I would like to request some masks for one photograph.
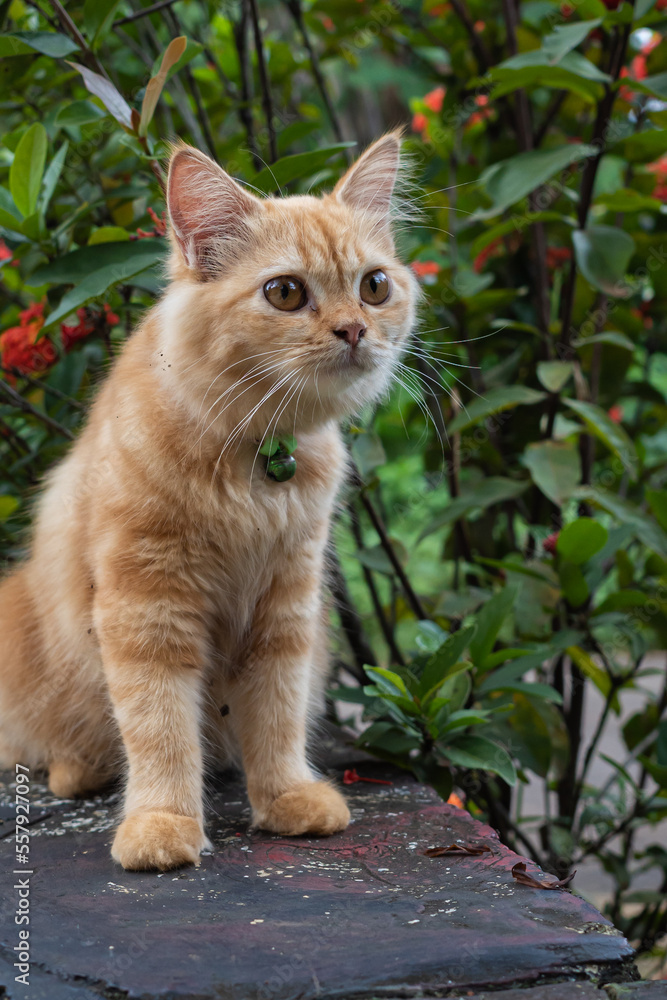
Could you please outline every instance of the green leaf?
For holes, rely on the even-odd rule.
[[[628,265],[635,249],[635,242],[630,235],[618,227],[602,225],[595,225],[583,230],[575,230],[572,235],[577,265],[583,275],[590,284],[609,295],[615,297],[627,297],[631,291],[625,277]]]
[[[572,442],[545,440],[529,444],[526,448],[521,459],[522,463],[530,471],[533,481],[544,494],[558,506],[563,504],[581,480],[581,460],[578,448]]]
[[[552,761],[552,743],[548,725],[533,702],[521,692],[516,692],[513,710],[508,720],[513,734],[512,745],[514,753],[522,764],[528,767],[543,778],[547,776]]]
[[[41,207],[41,211],[45,212],[50,202],[63,169],[69,146],[68,141],[64,141],[46,169],[44,176],[40,201]]]
[[[559,59],[559,67],[583,79],[603,83],[612,83],[612,78],[601,70],[593,63],[580,54],[571,51]],[[529,68],[549,67],[552,63],[548,53],[544,48],[524,52],[510,58],[495,68],[493,74],[500,70],[508,71]],[[555,41],[552,46],[556,47]]]
[[[470,656],[479,673],[488,669],[487,661],[502,625],[511,612],[518,592],[516,586],[507,586],[492,596],[482,607],[477,616],[477,631],[470,644]]]
[[[543,212],[524,212],[514,215],[509,219],[491,226],[473,240],[470,246],[470,254],[473,259],[487,246],[499,238],[512,233],[522,232],[529,226],[539,222],[559,222],[576,227],[576,219],[565,216],[558,212],[552,211]]]
[[[187,46],[187,37],[179,36],[171,41],[164,53],[158,73],[152,77],[146,87],[142,104],[141,115],[138,131],[139,136],[145,136],[159,99],[160,94],[163,88],[170,70],[181,58]]]
[[[438,728],[443,724],[450,714],[463,708],[469,698],[472,688],[472,683],[468,670],[464,668],[450,674],[438,689],[437,696],[430,701],[428,707],[429,716],[434,716]]]
[[[604,193],[596,198],[594,204],[596,208],[600,206],[605,208],[610,212],[637,212],[646,210],[653,211],[660,211],[662,204],[658,199],[640,193],[631,189],[623,189],[610,193]],[[664,147],[667,149],[667,142]]]
[[[596,146],[575,143],[544,150],[524,152],[490,166],[480,175],[479,182],[493,202],[492,208],[479,211],[475,214],[475,218],[488,218],[505,210],[545,183],[556,174],[561,172],[574,163],[598,153]]]
[[[69,62],[67,63],[80,73],[88,91],[99,98],[116,121],[130,131],[133,131],[130,107],[114,85],[104,77],[77,63]]]
[[[510,681],[502,683],[497,686],[493,685],[493,674],[486,690],[493,692],[510,692],[528,695],[560,705],[563,701],[562,697],[558,691],[550,685],[538,682],[516,681]]]
[[[667,789],[667,764],[660,765],[644,755],[638,758],[640,762],[655,781],[661,789]],[[660,901],[664,901],[664,893],[659,893]]]
[[[353,437],[351,448],[352,454],[359,468],[362,477],[365,481],[376,468],[385,464],[386,456],[382,442],[378,434],[373,431],[359,433]]]
[[[93,49],[97,48],[97,43],[103,38],[111,24],[112,19],[122,0],[85,0],[83,16],[86,34]]]
[[[638,477],[639,460],[633,443],[629,436],[622,426],[611,419],[605,411],[595,404],[580,400],[569,399],[562,401],[583,419],[588,429],[614,453],[618,456],[627,472],[634,480]]]
[[[14,496],[5,494],[7,495],[0,495],[0,521],[4,521],[11,516],[20,505],[18,498]]]
[[[639,82],[632,81],[633,88],[645,91],[654,94],[663,99],[667,99],[667,71],[665,71],[645,78]]]
[[[408,694],[406,686],[402,678],[396,673],[384,668],[370,667],[366,667],[366,673],[374,677],[377,685],[381,690],[389,694],[407,696]]]
[[[602,549],[608,540],[608,533],[606,528],[599,522],[587,517],[581,517],[563,528],[559,534],[556,546],[557,553],[574,565],[581,565]]]
[[[577,348],[584,347],[598,343],[607,343],[634,352],[635,345],[626,335],[616,331],[602,331],[604,332],[583,338],[576,338],[572,340],[572,346]]]
[[[566,384],[574,372],[574,367],[573,362],[554,360],[552,361],[542,361],[537,363],[537,376],[542,385],[549,391],[553,393],[558,393]]]
[[[581,673],[592,681],[606,699],[611,691],[611,681],[609,676],[606,671],[599,667],[588,653],[577,645],[568,647],[566,651]],[[620,706],[617,693],[612,702],[613,709],[617,712],[620,710]]]
[[[619,611],[628,611],[634,608],[643,607],[649,604],[654,604],[656,599],[651,595],[635,589],[623,589],[609,595],[592,613],[594,616]]]
[[[440,528],[470,514],[477,509],[485,510],[494,505],[517,497],[527,489],[529,483],[502,477],[488,477],[475,484],[474,488],[466,491],[460,496],[450,501],[442,512],[435,517],[424,529],[419,537],[419,541]]]
[[[556,64],[551,63],[546,53],[540,49],[522,53],[493,68],[490,72],[490,79],[495,85],[489,98],[493,101],[520,88],[533,87],[548,87],[567,90],[576,94],[589,103],[595,102],[600,96],[600,83],[611,82],[611,78],[597,69],[595,65],[580,54],[575,52],[568,53]]]
[[[111,264],[92,272],[65,295],[56,309],[48,317],[43,329],[48,329],[65,319],[70,314],[93,298],[105,294],[108,289],[121,282],[126,281],[155,264],[156,256],[153,248],[146,248],[144,255],[134,255],[122,263]],[[100,246],[127,246],[123,243],[116,244],[103,244]]]
[[[448,426],[448,433],[458,433],[497,413],[513,408],[519,405],[533,405],[545,399],[545,393],[520,385],[514,386],[502,386],[489,390],[484,397],[476,399],[465,408]]]
[[[560,561],[558,568],[558,573],[563,593],[569,604],[574,608],[580,607],[589,598],[589,589],[582,571],[579,566],[567,561]]]
[[[656,754],[658,763],[661,767],[667,765],[667,719],[663,719],[658,726],[658,732],[656,744]]]
[[[484,737],[473,735],[461,735],[444,749],[444,755],[453,765],[474,769],[480,769],[497,774],[511,786],[516,785],[516,772],[511,759],[506,749],[500,745]]]
[[[129,232],[121,227],[115,226],[102,226],[91,233],[88,242],[88,246],[90,246],[112,242],[126,242],[130,240],[130,236]]]
[[[313,174],[324,166],[333,155],[357,144],[353,142],[341,142],[315,151],[296,154],[282,158],[261,171],[252,179],[251,186],[264,192],[269,193],[294,180]]]
[[[0,57],[8,57],[24,55],[35,51],[54,58],[62,58],[78,50],[79,46],[68,37],[60,33],[39,31],[21,31],[0,36]]]
[[[16,149],[10,171],[10,188],[14,203],[25,219],[35,212],[46,159],[47,147],[47,133],[41,122],[35,122],[23,135]]]
[[[14,202],[10,193],[7,189],[0,187],[0,225],[9,230],[19,233],[22,224],[19,211]]]
[[[98,245],[94,248],[84,247],[71,252],[37,269],[31,277],[31,285],[52,284],[75,284],[87,277],[91,272],[107,266],[117,264],[121,267],[128,261],[136,257],[144,258],[148,252],[153,255],[153,263],[160,263],[164,260],[168,252],[167,242],[157,239],[135,241],[128,243],[111,243]]]
[[[655,6],[656,0],[636,0],[633,11],[635,20],[639,20],[645,16]]]
[[[491,712],[484,710],[464,709],[452,713],[438,735],[441,737],[448,733],[461,728],[466,728],[471,725],[480,724],[487,722]]]
[[[453,633],[428,660],[422,673],[419,690],[420,697],[424,699],[446,679],[451,668],[458,663],[475,633],[475,625]]]
[[[636,536],[652,551],[667,559],[667,535],[652,518],[635,505],[606,490],[586,486],[579,488],[572,493],[573,498],[587,500],[598,505],[631,529]]]
[[[646,489],[645,496],[651,510],[662,529],[667,531],[667,490],[658,490]]]
[[[569,52],[575,48],[588,37],[591,31],[602,23],[602,18],[597,18],[592,20],[576,22],[568,25],[557,25],[552,33],[543,39],[542,48],[550,63],[557,63]]]
[[[98,121],[101,118],[105,118],[105,112],[88,100],[78,100],[61,107],[55,119],[55,124],[62,126],[78,126]]]
[[[643,131],[637,132],[623,138],[617,148],[624,159],[634,163],[647,163],[659,158],[667,151],[667,137],[664,129],[648,129]],[[634,197],[638,199],[645,197],[631,189],[622,189],[623,196],[631,198],[634,193]]]

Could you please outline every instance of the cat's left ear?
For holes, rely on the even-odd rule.
[[[204,280],[210,280],[220,275],[227,264],[241,253],[251,237],[251,220],[263,211],[262,202],[239,185],[211,159],[199,150],[184,145],[176,149],[170,161],[167,184],[167,202],[173,234],[188,268]]]
[[[400,132],[391,132],[373,143],[349,169],[334,188],[334,196],[340,201],[355,209],[379,215],[388,215],[400,164],[400,149],[401,143]]]

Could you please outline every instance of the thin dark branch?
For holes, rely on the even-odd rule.
[[[359,490],[359,498],[370,519],[373,526],[380,540],[380,544],[386,553],[402,586],[411,609],[418,619],[423,620],[429,617],[415,592],[395,551],[384,524],[380,516],[365,491],[362,479],[356,465],[352,465]]]
[[[196,80],[192,72],[190,65],[186,65],[183,70],[189,89],[194,101],[200,126],[213,160],[217,159],[214,140],[208,115]],[[174,10],[166,10],[164,15],[167,22],[176,36],[183,34],[183,28]]]
[[[0,371],[1,371],[14,377],[23,379],[29,384],[44,391],[54,397],[67,403],[78,410],[85,411],[86,407],[81,403],[47,383],[36,378],[15,368],[8,368],[0,365]]]
[[[180,0],[159,0],[159,1],[139,11],[121,18],[113,22],[112,27],[115,29],[120,26],[150,15],[166,7],[169,7]]]
[[[58,32],[60,25],[57,20],[54,19],[44,12],[35,0],[25,0],[26,4],[34,9]]]
[[[248,147],[251,153],[255,169],[260,170],[262,166],[254,130],[254,124],[252,110],[252,77],[248,47],[248,12],[245,2],[240,5],[239,19],[233,23],[233,33],[239,61],[241,92],[241,101],[238,107],[238,115],[242,125],[245,129],[247,137]]]
[[[546,135],[551,125],[557,116],[564,101],[570,92],[566,90],[561,90],[556,93],[549,106],[546,111],[544,119],[534,135],[534,148],[538,148]]]
[[[396,643],[392,625],[386,615],[376,587],[372,572],[368,567],[362,564],[362,573],[371,598],[375,614],[390,652],[391,661],[400,665],[405,665],[405,661]],[[357,511],[352,502],[348,506],[352,531],[358,551],[363,550],[363,539]]]
[[[75,435],[67,428],[46,414],[42,412],[27,401],[15,390],[5,382],[0,379],[0,390],[11,403],[22,411],[35,417],[51,429],[71,440],[74,440]]]
[[[309,56],[312,72],[314,77],[332,127],[334,134],[339,142],[343,142],[343,134],[341,124],[329,93],[325,78],[322,72],[318,56],[314,49],[304,21],[301,0],[285,0],[287,6],[290,11],[300,33]]]
[[[347,668],[362,685],[368,682],[364,669],[365,665],[373,666],[377,665],[377,660],[365,634],[361,618],[353,604],[335,547],[331,545],[327,554],[328,574],[329,585],[342,626],[355,661],[354,667],[348,664]]]
[[[85,39],[72,19],[59,0],[49,0],[49,4],[53,9],[65,33],[75,41],[82,51],[84,61],[93,66],[97,72],[108,80],[110,79],[108,74],[104,67],[96,56],[89,47]]]
[[[476,57],[482,71],[486,72],[490,65],[490,59],[483,42],[476,30],[463,0],[451,0],[451,4],[452,8],[464,27],[469,36],[472,49]]]
[[[256,0],[246,0],[250,12],[257,55],[260,81],[262,92],[262,101],[266,120],[269,145],[269,154],[270,162],[275,162],[278,158],[276,138],[273,119],[273,106],[270,87],[270,81],[264,56],[263,43]]]
[[[597,171],[602,158],[606,151],[606,138],[616,95],[616,91],[612,85],[605,84],[604,95],[599,103],[591,141],[598,149],[597,155],[588,159],[585,164],[582,178],[578,211],[578,225],[580,229],[585,229],[590,208]],[[570,266],[568,277],[563,287],[560,312],[561,324],[560,344],[566,347],[569,343],[570,327],[574,303],[577,270],[574,258]],[[618,80],[624,61],[632,25],[628,24],[622,30],[616,27],[614,42],[611,52],[608,72],[614,83]]]

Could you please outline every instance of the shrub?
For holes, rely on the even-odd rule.
[[[344,135],[367,141],[381,128],[405,121],[425,218],[400,234],[405,251],[425,289],[425,310],[390,402],[348,428],[348,440],[358,473],[336,527],[332,579],[339,612],[337,701],[360,701],[367,723],[359,742],[375,754],[412,770],[446,797],[454,786],[512,842],[558,874],[593,855],[615,879],[610,912],[621,928],[656,958],[666,927],[667,851],[645,833],[667,817],[667,681],[645,654],[664,648],[667,633],[666,346],[667,49],[663,0],[539,2],[363,2],[266,4],[174,2],[151,14],[128,2],[30,4],[0,3],[5,92],[0,170],[0,261],[3,299],[0,317],[0,543],[7,564],[22,556],[30,492],[79,428],[92,390],[137,318],[159,293],[165,251],[162,179],[165,140],[175,133],[212,153],[234,174],[264,192],[317,190],[335,182],[349,152]],[[601,741],[613,723],[622,742],[600,781]],[[541,782],[545,806],[539,818],[525,814],[522,788]],[[650,869],[657,891],[636,891],[635,879]]]

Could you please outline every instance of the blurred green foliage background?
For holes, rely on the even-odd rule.
[[[162,178],[169,139],[179,136],[211,154],[235,177],[266,194],[330,188],[355,152],[388,128],[404,124],[422,218],[397,236],[425,291],[421,321],[390,400],[345,430],[357,470],[334,527],[331,560],[336,671],[332,695],[342,718],[351,711],[361,746],[416,773],[447,798],[453,790],[475,814],[487,817],[505,839],[559,875],[593,857],[614,880],[608,912],[659,970],[667,927],[667,854],[660,826],[667,816],[667,688],[664,653],[667,630],[667,132],[666,0],[455,0],[211,1],[3,0],[0,4],[0,549],[9,568],[25,553],[32,493],[80,428],[94,390],[139,318],[160,293],[166,249]],[[600,752],[611,731],[616,751]]]

